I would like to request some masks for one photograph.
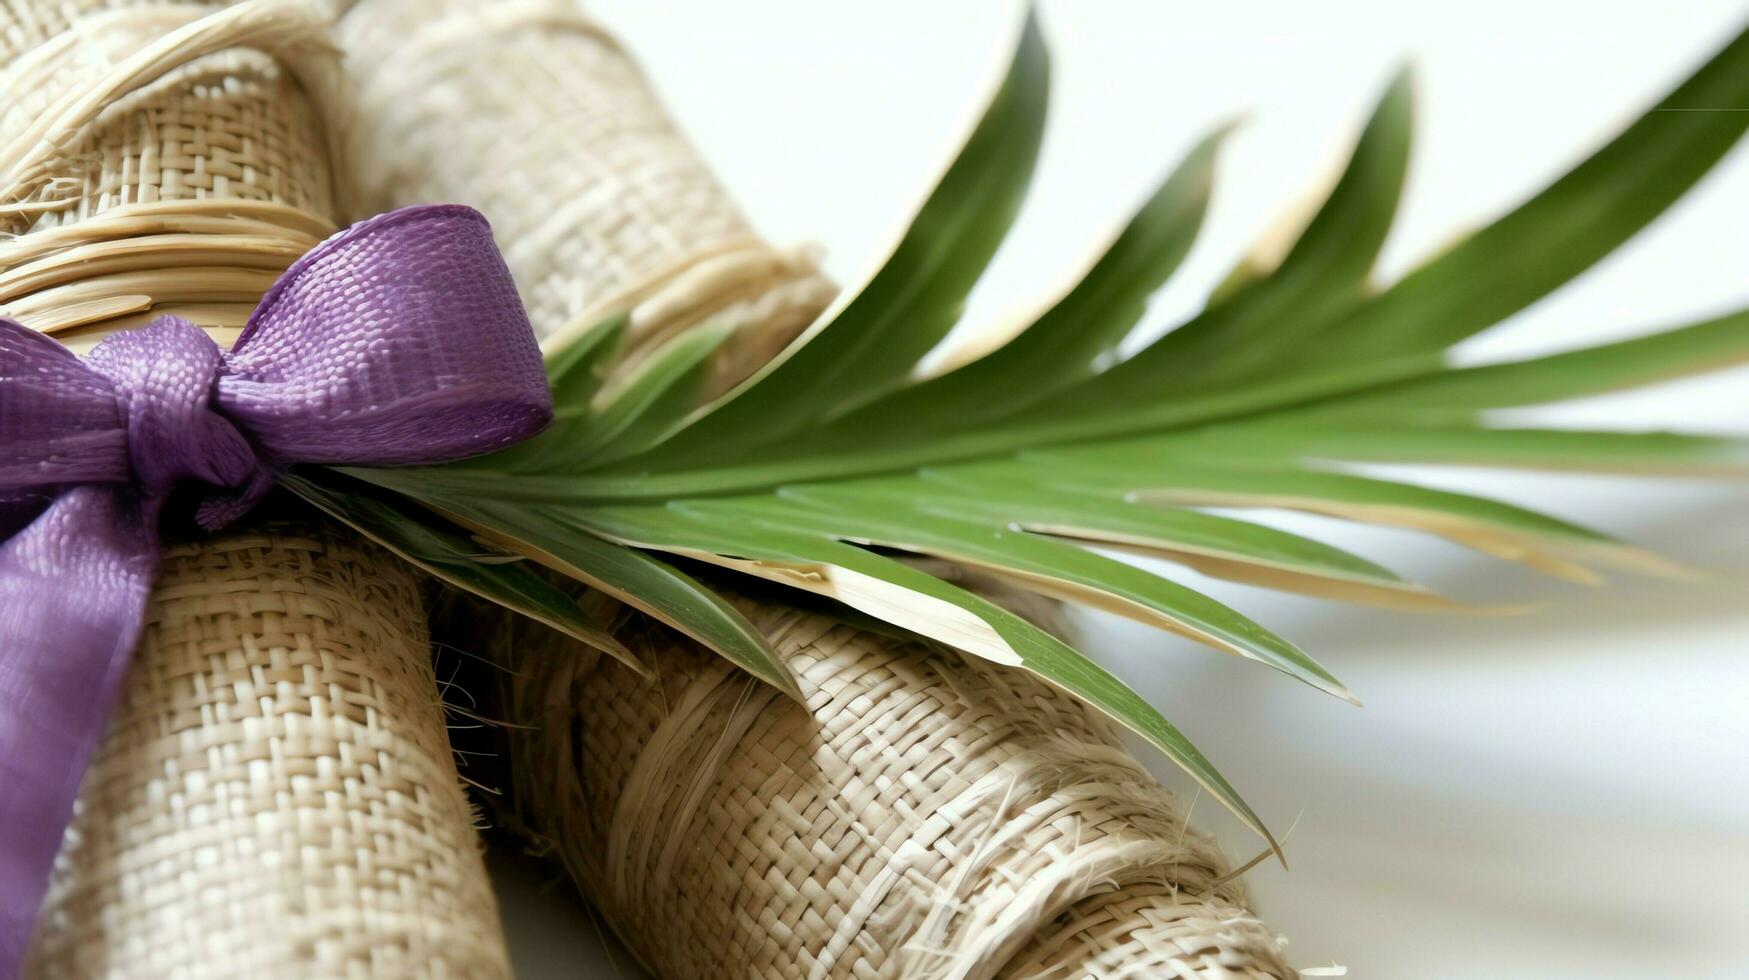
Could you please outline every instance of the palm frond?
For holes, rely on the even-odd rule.
[[[1429,532],[1572,581],[1595,582],[1597,566],[1676,574],[1676,566],[1606,535],[1514,504],[1341,471],[1342,462],[1466,463],[1642,472],[1738,472],[1749,458],[1743,441],[1692,434],[1570,431],[1496,427],[1485,413],[1651,383],[1749,360],[1749,312],[1586,350],[1496,365],[1451,368],[1446,350],[1564,285],[1646,225],[1704,175],[1749,125],[1749,31],[1741,35],[1607,146],[1471,238],[1382,289],[1372,278],[1405,182],[1413,121],[1412,81],[1405,71],[1388,84],[1331,192],[1280,261],[1249,261],[1187,322],[1123,361],[1115,353],[1191,248],[1206,214],[1220,133],[1198,142],[1081,278],[1003,348],[932,378],[918,364],[957,321],[964,300],[1008,230],[1030,178],[1043,130],[1049,58],[1032,19],[1020,29],[1011,66],[977,128],[886,262],[771,365],[726,395],[703,401],[696,371],[722,334],[679,338],[629,372],[604,377],[620,328],[610,322],[549,354],[561,421],[530,444],[460,465],[412,470],[352,470],[410,513],[434,511],[651,613],[796,696],[795,686],[764,640],[731,606],[674,564],[695,559],[829,598],[866,616],[976,655],[1036,672],[1146,737],[1267,839],[1262,822],[1200,753],[1154,709],[1082,654],[1017,616],[888,553],[931,556],[1000,576],[1028,590],[1112,610],[1261,662],[1333,695],[1352,697],[1325,667],[1249,618],[1167,578],[1084,549],[1103,544],[1158,556],[1216,576],[1337,599],[1440,609],[1456,604],[1340,548],[1195,507],[1285,508]],[[505,594],[507,585],[453,576],[462,587]]]

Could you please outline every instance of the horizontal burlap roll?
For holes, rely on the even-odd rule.
[[[1186,827],[1184,809],[1124,752],[1110,727],[1075,701],[1019,672],[865,633],[768,597],[742,604],[788,660],[808,699],[805,707],[755,683],[695,644],[634,616],[621,636],[656,669],[651,682],[544,629],[465,607],[454,615],[505,670],[500,711],[510,772],[498,815],[534,847],[557,855],[644,964],[663,977],[1289,976],[1274,935],[1247,910],[1242,889],[1209,838]],[[608,34],[569,3],[429,4],[407,0],[359,0],[340,32],[361,93],[356,172],[386,175],[363,195],[377,208],[429,197],[456,198],[484,209],[498,230],[543,332],[559,333],[616,304],[660,294],[726,240],[745,242],[746,226]],[[682,307],[745,320],[754,334],[770,329],[756,298],[700,280]]]
[[[468,802],[457,777],[430,659],[421,584],[403,562],[321,520],[301,515],[207,537],[171,533],[141,641],[105,740],[84,779],[74,824],[63,843],[27,970],[43,977],[502,976],[509,972]],[[0,310],[79,349],[168,312],[193,320],[227,345],[277,274],[336,227],[334,185],[320,99],[336,74],[324,19],[313,4],[152,3],[130,0],[3,0],[0,4],[0,220]]]
[[[808,697],[804,708],[671,631],[638,618],[618,634],[658,669],[659,681],[646,682],[610,659],[550,639],[539,626],[514,624],[489,647],[504,658],[505,757],[511,762],[508,825],[561,860],[633,950],[659,977],[876,977],[1287,976],[1273,934],[1244,908],[1243,891],[1210,838],[1187,826],[1184,808],[1126,753],[1102,716],[1024,673],[879,637],[777,602],[744,600],[740,608],[775,642]]]

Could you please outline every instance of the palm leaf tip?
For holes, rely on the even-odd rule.
[[[774,444],[823,420],[839,417],[904,386],[919,362],[956,324],[960,309],[1012,225],[1030,183],[1042,143],[1050,76],[1050,58],[1035,12],[1029,10],[1019,25],[1011,60],[969,137],[892,251],[861,287],[851,290],[775,360],[728,395],[696,410],[685,428],[652,453],[654,460],[728,460],[756,447]]]
[[[1749,33],[1746,29],[1614,139],[1524,203],[1403,278],[1366,309],[1327,334],[1334,350],[1392,352],[1443,348],[1494,325],[1571,281],[1648,225],[1703,177],[1749,129]]]

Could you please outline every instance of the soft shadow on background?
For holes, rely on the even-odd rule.
[[[1352,977],[1572,978],[1749,976],[1749,487],[1639,480],[1536,477],[1425,468],[1439,484],[1502,497],[1619,533],[1714,574],[1702,584],[1621,579],[1595,591],[1566,586],[1407,535],[1306,518],[1282,518],[1475,602],[1538,602],[1540,611],[1509,617],[1419,616],[1326,604],[1183,576],[1298,641],[1342,677],[1368,705],[1358,711],[1259,669],[1129,624],[1092,616],[1088,646],[1189,732],[1278,831],[1298,822],[1287,848],[1292,871],[1265,864],[1249,877],[1264,917],[1287,936],[1297,966],[1346,964]],[[1225,158],[1205,239],[1147,322],[1157,329],[1187,313],[1273,215],[1334,163],[1393,66],[1410,57],[1419,69],[1420,127],[1408,198],[1384,264],[1388,276],[1522,196],[1587,151],[1749,19],[1743,0],[1687,0],[1680,4],[1500,0],[1460,3],[1269,2],[1199,5],[1107,2],[1041,4],[1057,70],[1052,123],[1032,200],[968,315],[968,333],[1003,321],[1087,252],[1203,130],[1238,114],[1246,120]],[[771,241],[823,243],[834,275],[850,279],[908,214],[975,109],[968,101],[993,62],[1005,5],[907,1],[847,6],[752,0],[731,5],[598,0],[591,6],[640,58],[682,122]],[[1749,303],[1749,154],[1741,147],[1695,193],[1613,259],[1468,350],[1476,358],[1516,355],[1639,332]],[[494,868],[520,976],[642,977],[550,866],[500,855]],[[1749,371],[1562,410],[1551,419],[1749,432]],[[1213,805],[1195,812],[1242,859],[1257,846]]]

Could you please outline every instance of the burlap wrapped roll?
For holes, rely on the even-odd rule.
[[[1242,888],[1209,838],[1186,827],[1185,809],[1124,752],[1110,726],[1079,704],[1023,673],[875,636],[766,598],[740,604],[787,659],[808,700],[798,706],[673,633],[634,617],[623,637],[656,668],[653,683],[536,625],[499,619],[479,640],[506,669],[503,690],[510,771],[498,817],[537,848],[557,855],[647,967],[664,977],[1290,976],[1275,936],[1247,910]],[[688,295],[686,323],[733,315],[758,336],[794,333],[794,311],[762,320],[760,296],[685,279],[722,248],[766,253],[646,88],[633,63],[604,30],[568,3],[434,4],[420,0],[360,0],[340,32],[361,92],[356,173],[379,175],[362,196],[372,209],[437,196],[480,206],[492,218],[543,332],[559,332],[630,299],[649,323],[653,296]],[[767,282],[770,296],[807,295],[811,312],[827,302],[817,275],[802,265]],[[455,619],[483,623],[473,609]]]
[[[564,0],[388,0],[364,3],[342,0],[354,8],[341,22],[342,39],[360,84],[353,93],[360,122],[353,134],[361,169],[352,170],[360,208],[373,213],[386,201],[443,201],[458,193],[489,216],[537,330],[549,338],[589,327],[607,315],[632,310],[626,362],[680,330],[720,319],[739,323],[738,335],[716,357],[717,390],[753,371],[809,324],[835,293],[805,252],[774,249],[759,238],[669,119],[636,68],[610,35]]]
[[[215,537],[170,535],[142,639],[104,742],[85,777],[74,823],[64,841],[26,970],[33,976],[506,976],[509,969],[468,801],[457,777],[430,659],[421,584],[403,562],[323,521],[281,513]],[[116,0],[3,0],[0,4],[0,229],[0,311],[79,349],[169,312],[191,319],[228,346],[276,275],[335,228],[338,216],[322,99],[338,75],[325,17],[313,3],[168,3]]]

